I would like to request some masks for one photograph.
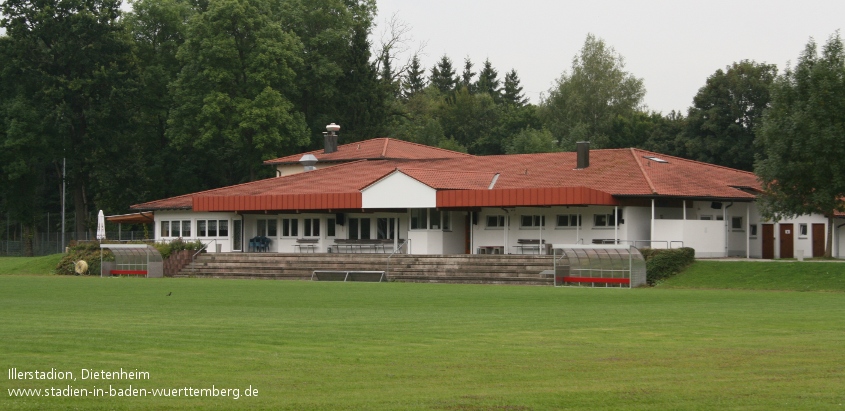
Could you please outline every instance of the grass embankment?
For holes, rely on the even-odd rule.
[[[842,410],[845,399],[845,335],[845,293],[780,293],[747,291],[636,289],[632,290],[382,283],[320,283],[285,281],[236,281],[189,279],[107,279],[65,276],[0,276],[0,360],[5,375],[0,376],[0,409],[119,409],[438,410],[652,410],[657,409]],[[7,388],[129,387],[139,388],[240,388],[241,399],[202,397],[157,398],[152,397],[12,398]],[[72,381],[8,380],[5,368],[22,370],[51,369],[73,371],[78,379],[82,368],[113,370],[120,368],[150,372],[150,380]],[[258,397],[243,397],[249,385],[258,390]]]
[[[37,257],[0,257],[0,275],[5,275],[9,274],[18,275],[43,275],[54,274],[55,269],[64,254],[54,254],[52,255]]]
[[[743,261],[733,262],[703,261],[699,260],[679,274],[660,283],[659,288],[735,289],[754,290],[809,291],[845,291],[845,263],[837,262],[775,262]]]

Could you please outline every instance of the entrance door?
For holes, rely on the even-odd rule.
[[[762,224],[762,259],[774,259],[774,233],[773,224]]]
[[[470,230],[472,229],[472,224],[470,216],[471,213],[467,213],[465,217],[465,254],[471,254],[471,234]]]
[[[825,224],[812,224],[812,257],[823,257],[825,250]]]
[[[780,258],[794,258],[794,246],[793,239],[794,233],[793,224],[780,224]]]
[[[242,244],[243,244],[242,240],[243,236],[242,229],[242,221],[238,219],[233,219],[233,230],[232,251],[242,251]]]

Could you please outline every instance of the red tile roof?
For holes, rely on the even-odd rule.
[[[381,159],[430,159],[471,157],[471,155],[453,151],[395,139],[389,138],[376,138],[359,142],[339,145],[336,152],[325,154],[323,149],[283,157],[265,161],[264,164],[272,165],[279,164],[298,164],[301,157],[306,154],[313,154],[321,162],[342,162],[366,159],[366,160]]]
[[[617,196],[651,197],[656,196],[715,199],[751,200],[755,198],[753,191],[761,188],[756,176],[751,173],[637,149],[608,149],[590,151],[590,168],[576,169],[576,152],[513,155],[481,156],[460,155],[456,158],[365,160],[347,162],[309,172],[273,178],[135,205],[135,210],[166,209],[191,209],[193,196],[261,196],[333,193],[359,193],[364,188],[397,170],[437,190],[479,190],[488,188],[495,175],[499,174],[493,189],[519,189],[565,187],[584,187]],[[377,139],[383,147],[397,140]],[[361,142],[362,147],[373,147],[372,140]]]

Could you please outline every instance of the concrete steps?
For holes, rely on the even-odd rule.
[[[206,253],[199,256],[178,273],[175,277],[235,278],[250,279],[285,279],[310,280],[313,270],[387,271],[388,281],[440,283],[492,284],[553,285],[553,275],[540,273],[553,268],[552,256],[524,255],[393,255],[388,263],[387,254],[314,254],[246,253]]]

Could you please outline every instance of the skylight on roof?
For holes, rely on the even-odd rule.
[[[650,156],[644,156],[644,158],[645,158],[652,161],[660,163],[670,163],[666,160],[662,159],[658,157]]]

